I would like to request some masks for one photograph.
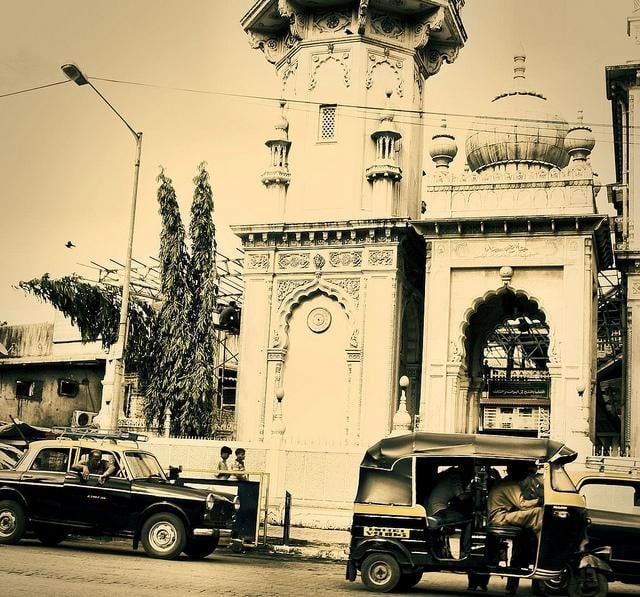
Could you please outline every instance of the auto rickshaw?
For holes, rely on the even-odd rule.
[[[538,592],[557,587],[552,581],[562,577],[569,580],[563,584],[571,597],[600,597],[606,594],[610,569],[605,561],[581,551],[586,544],[587,519],[584,502],[563,466],[576,459],[577,453],[555,440],[479,434],[441,434],[417,432],[383,439],[367,451],[362,462],[351,530],[350,552],[346,572],[346,580],[355,581],[359,570],[366,588],[379,592],[407,589],[420,582],[424,572],[443,571],[467,574],[470,579],[484,579],[485,585],[491,575],[499,575],[517,583],[521,578],[532,579]],[[508,465],[532,466],[541,473],[544,498],[542,509],[542,527],[538,538],[523,526],[490,524],[487,502],[492,483],[506,472]],[[467,490],[471,495],[468,519],[444,525],[427,514],[425,506],[432,490],[444,471],[453,467],[464,467],[470,472]],[[452,554],[451,538],[465,533],[465,547]]]

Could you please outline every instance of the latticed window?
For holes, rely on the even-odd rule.
[[[325,105],[320,106],[319,119],[319,141],[334,141],[336,138],[336,105]]]

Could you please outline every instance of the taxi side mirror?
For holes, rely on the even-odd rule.
[[[179,477],[179,476],[182,471],[182,466],[180,465],[176,467],[172,466],[169,466],[168,475],[169,480],[174,481],[176,481]]]

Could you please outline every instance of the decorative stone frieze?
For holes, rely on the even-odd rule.
[[[310,311],[307,318],[307,325],[312,332],[317,333],[323,333],[330,327],[332,319],[331,314],[325,307],[317,307]]]
[[[351,24],[351,11],[343,10],[338,10],[322,13],[317,13],[313,15],[313,29],[320,34],[334,34],[344,30]]]
[[[333,267],[357,267],[361,265],[362,261],[362,251],[344,251],[340,252],[336,251],[329,252],[329,264]]]
[[[403,64],[403,59],[399,57],[392,57],[387,47],[383,53],[369,51],[368,54],[366,81],[366,88],[370,89],[374,82],[374,74],[376,69],[381,65],[385,64],[389,66],[396,76],[397,83],[394,91],[399,97],[403,97],[403,78],[402,74]]]
[[[252,254],[248,256],[247,267],[248,270],[267,270],[270,262],[270,258],[268,254],[263,253],[261,254]]]
[[[283,280],[279,280],[277,283],[277,287],[276,296],[278,303],[282,303],[285,299],[288,296],[294,292],[299,288],[310,283],[311,279],[307,278],[305,279]]]
[[[369,252],[368,259],[368,264],[374,266],[388,266],[392,265],[393,261],[393,252],[390,250],[373,250]]]
[[[335,285],[340,287],[356,301],[356,304],[359,300],[360,296],[360,278],[326,278],[327,282]]]
[[[292,269],[297,270],[304,269],[308,269],[310,265],[310,257],[309,253],[284,253],[278,255],[278,266],[282,269]]]
[[[384,38],[393,40],[397,42],[403,42],[405,35],[405,27],[401,18],[387,14],[381,13],[373,14],[370,20],[371,28],[374,33]]]
[[[329,46],[330,51],[327,53],[317,53],[312,56],[312,64],[309,82],[309,90],[314,90],[318,82],[317,75],[321,66],[329,61],[335,61],[343,68],[343,80],[346,87],[349,87],[351,83],[351,76],[349,62],[349,50],[339,51],[333,51],[334,49],[333,45]]]

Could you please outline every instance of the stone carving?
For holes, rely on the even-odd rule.
[[[349,57],[349,51],[342,51],[336,53],[332,52],[325,54],[317,54],[312,57],[312,65],[309,84],[309,90],[313,90],[317,84],[317,72],[321,65],[332,59],[342,66],[344,73],[344,82],[346,87],[349,87],[351,83],[350,76],[350,71],[348,63]]]
[[[393,259],[393,255],[391,250],[374,250],[369,253],[368,261],[369,265],[385,266],[392,265]]]
[[[351,12],[343,10],[341,11],[334,11],[321,14],[315,14],[314,17],[313,27],[321,33],[335,33],[344,30],[351,22]]]
[[[553,364],[559,364],[560,360],[561,352],[560,354],[561,341],[552,336],[550,345],[548,353],[549,358],[549,362]]]
[[[356,348],[358,347],[359,343],[359,330],[355,329],[351,335],[349,343],[351,347]]]
[[[323,256],[318,253],[313,257],[314,264],[317,270],[321,270],[324,266],[326,262]]]
[[[373,74],[376,68],[383,64],[387,64],[391,68],[395,75],[397,80],[396,93],[399,97],[403,97],[403,86],[402,75],[403,61],[400,59],[393,59],[389,57],[388,52],[382,55],[370,51],[368,54],[368,62],[366,78],[366,88],[369,89],[373,86]]]
[[[362,259],[362,251],[351,251],[349,252],[330,252],[329,257],[329,262],[332,267],[348,266],[352,266],[356,267],[361,265]]]
[[[360,35],[364,34],[365,30],[366,23],[368,16],[368,6],[369,0],[360,0],[358,9],[357,18],[357,33]]]
[[[371,18],[371,25],[374,31],[380,35],[386,37],[398,40],[402,39],[404,35],[404,30],[402,22],[400,18],[385,14],[380,14]]]
[[[295,280],[283,280],[278,282],[277,291],[277,299],[280,304],[286,297],[297,289],[309,283],[309,280],[303,279],[299,279]]]
[[[310,330],[315,333],[322,333],[327,330],[330,326],[332,319],[330,312],[325,307],[317,307],[310,311],[307,318],[307,324]]]
[[[631,296],[636,297],[640,296],[640,281],[632,281],[630,286],[631,292]]]
[[[298,65],[298,61],[295,61],[288,64],[283,71],[282,76],[282,85],[283,97],[285,94],[285,92],[289,86],[293,87],[293,90],[289,91],[288,95],[290,96],[295,95],[295,75],[297,72]]]
[[[267,34],[250,31],[248,33],[250,46],[254,49],[260,49],[264,54],[267,61],[273,64],[277,62],[282,57],[283,51],[283,45],[277,38],[271,37]]]
[[[462,354],[459,347],[458,343],[451,340],[449,346],[449,362],[456,363],[461,362],[462,358]]]
[[[280,338],[278,330],[273,330],[272,337],[272,346],[276,347],[280,345]]]
[[[291,35],[298,40],[304,39],[304,35],[306,22],[306,15],[301,11],[289,0],[278,0],[278,9],[281,15],[289,19]]]
[[[340,287],[344,290],[357,301],[359,301],[360,287],[360,280],[357,278],[338,278],[336,279],[328,279],[327,281],[335,285]]]
[[[558,255],[560,247],[560,241],[552,239],[542,241],[534,240],[533,241],[519,240],[494,240],[483,242],[478,242],[456,241],[452,243],[452,252],[455,258],[486,259],[507,257],[512,258],[526,259],[535,258],[546,258]]]
[[[414,37],[414,47],[417,49],[422,49],[427,45],[432,31],[440,31],[443,25],[445,16],[444,9],[441,7],[424,20],[415,25],[413,33]]]
[[[308,253],[287,253],[279,255],[278,266],[283,269],[305,269],[309,267],[310,261]]]
[[[254,254],[249,256],[249,269],[267,270],[269,264],[269,254]]]
[[[424,88],[424,81],[420,72],[419,68],[416,66],[414,69],[414,83],[415,81],[414,92],[415,96],[414,99],[415,103],[420,106],[422,105],[422,101]],[[423,208],[421,212],[423,215],[426,211],[426,204],[423,200]]]
[[[425,59],[425,64],[428,76],[432,76],[438,73],[444,62],[451,64],[457,57],[459,53],[459,46],[451,47],[434,47],[428,46],[427,51],[428,49]]]

